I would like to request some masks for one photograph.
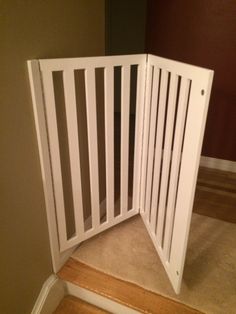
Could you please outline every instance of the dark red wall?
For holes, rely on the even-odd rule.
[[[230,0],[226,1],[218,0],[171,0],[167,1],[155,0],[148,0],[146,36],[146,51],[161,56],[209,68],[215,71],[212,94],[210,103],[202,154],[206,156],[236,161],[236,0]]]

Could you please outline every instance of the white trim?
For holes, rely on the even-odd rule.
[[[122,304],[116,302],[112,300],[105,296],[101,296],[101,295],[78,286],[72,283],[65,281],[66,288],[67,292],[67,294],[74,296],[100,308],[115,314],[137,314],[141,312],[139,311],[131,308]]]
[[[59,279],[58,278],[55,274],[52,274],[44,283],[31,313],[32,314],[50,314],[55,311],[61,300],[64,298],[66,290],[65,289],[65,285],[63,281]]]
[[[227,160],[214,158],[203,156],[201,156],[200,165],[200,166],[210,168],[226,171],[232,172],[236,173],[236,162],[234,161]]]

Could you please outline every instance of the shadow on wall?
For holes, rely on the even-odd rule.
[[[1,100],[0,113],[1,154],[1,178],[0,182],[1,198],[1,225],[0,229],[1,247],[1,274],[0,291],[1,296],[0,307],[0,313],[30,313],[37,297],[44,282],[52,272],[42,181],[32,107],[26,61],[30,59],[105,55],[105,1],[83,0],[66,2],[61,0],[52,1],[0,1],[0,29],[1,47],[0,51],[1,69],[0,88]]]
[[[158,0],[148,0],[147,15],[146,38],[146,51],[161,56],[212,69],[215,71],[212,93],[204,141],[202,154],[206,156],[236,161],[236,131],[235,127],[236,115],[236,90],[235,86],[236,64],[236,39],[235,35],[236,31],[236,2],[233,0],[227,1],[227,5],[220,0],[201,1],[197,0],[190,1],[186,0],[172,1],[166,2]]]

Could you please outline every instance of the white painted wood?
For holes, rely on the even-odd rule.
[[[167,200],[166,219],[165,233],[164,242],[164,255],[169,262],[170,247],[171,243],[171,239],[173,227],[173,223],[176,197],[178,180],[180,162],[181,158],[181,153],[183,137],[185,123],[187,106],[189,90],[190,86],[190,82],[188,79],[182,78],[181,82],[178,106],[174,139],[174,143],[172,155],[171,170],[169,187],[169,191]]]
[[[27,61],[30,85],[31,89],[32,100],[36,130],[38,143],[40,162],[43,185],[46,208],[47,219],[48,223],[50,246],[52,259],[53,269],[55,273],[59,270],[73,252],[74,248],[72,248],[64,252],[60,252],[58,235],[57,224],[56,212],[54,198],[52,175],[50,160],[49,146],[47,134],[47,129],[45,117],[44,104],[43,93],[43,89],[41,81],[39,63],[36,59],[31,61]]]
[[[172,284],[172,278],[170,275],[170,264],[166,259],[163,253],[163,249],[162,248],[158,243],[156,235],[152,230],[150,226],[150,224],[148,220],[147,219],[147,215],[146,217],[145,213],[140,213],[142,219],[150,237],[156,250],[161,261],[167,274],[170,281]]]
[[[101,233],[101,232],[106,230],[132,217],[138,214],[140,212],[137,210],[133,209],[128,211],[123,215],[119,215],[115,217],[113,221],[107,222],[107,221],[103,223],[96,228],[91,229],[85,232],[83,236],[83,241],[92,237],[97,234]]]
[[[176,293],[180,292],[181,283],[185,258],[194,195],[201,148],[212,81],[213,73],[212,71],[153,56],[148,57],[148,66],[157,66],[161,68],[161,80],[159,104],[158,111],[153,184],[151,214],[151,222],[150,224],[149,217],[145,211],[139,210],[151,238]],[[177,75],[181,76],[182,84],[180,95],[176,129],[175,131],[173,152],[171,152],[171,146],[175,114],[175,106],[177,82]],[[182,138],[184,129],[184,123],[187,106],[188,88],[191,79],[191,92],[189,103],[182,156],[182,161],[181,158]],[[170,89],[167,112],[166,125],[164,123],[165,119],[167,80],[167,72],[171,73]],[[169,191],[167,196],[167,191],[170,161],[172,166],[171,170]],[[150,132],[149,137],[145,138],[146,145],[150,145],[153,132]],[[177,185],[180,161],[181,163],[179,185]],[[142,187],[142,193],[147,192],[147,184]],[[165,132],[164,152],[162,152],[164,130]],[[177,192],[176,208],[173,208],[176,192]],[[149,166],[144,158],[145,168]],[[143,157],[147,153],[144,148]],[[165,207],[167,201],[167,212],[165,212]],[[164,230],[166,238],[163,239]],[[144,129],[150,127],[144,125]],[[158,194],[160,188],[160,199]],[[165,226],[165,216],[167,220]]]
[[[102,68],[112,66],[128,66],[132,64],[138,64],[142,63],[145,58],[146,60],[146,54],[136,54],[138,55],[133,55],[111,56],[92,57],[68,58],[46,59],[40,59],[40,65],[42,71],[62,71],[66,69],[80,69],[93,68],[97,67],[98,68]]]
[[[76,245],[84,232],[84,225],[83,208],[82,197],[81,174],[81,170],[79,146],[78,131],[77,111],[76,107],[75,84],[74,75],[74,71],[68,70],[63,72],[64,93],[65,97],[65,106],[66,112],[67,128],[69,148],[70,167],[71,171],[72,190],[74,210],[75,225],[76,233],[74,237],[73,236],[73,240]]]
[[[236,161],[233,161],[221,159],[209,157],[203,156],[201,156],[200,162],[200,166],[210,168],[217,169],[219,170],[232,172],[236,173]]]
[[[100,308],[115,314],[136,314],[141,313],[123,304],[113,301],[110,297],[102,296],[101,295],[86,289],[78,286],[70,282],[65,281],[67,292],[69,294],[83,300]]]
[[[36,301],[32,310],[31,314],[50,314],[54,312],[66,293],[66,286],[62,280],[58,279],[56,275],[52,274],[54,275],[49,276],[47,280],[44,283]]]
[[[153,181],[151,209],[151,228],[154,233],[156,233],[156,225],[157,213],[159,193],[159,185],[161,173],[162,150],[163,139],[164,129],[165,111],[166,107],[167,92],[168,74],[166,70],[162,69],[161,74],[161,82],[160,87],[159,104],[158,108],[157,127],[156,134],[155,155],[154,168]]]
[[[61,163],[59,145],[58,133],[56,111],[55,98],[54,93],[53,78],[51,72],[46,71],[42,73],[42,77],[43,85],[48,87],[44,89],[44,94],[46,115],[48,134],[50,150],[52,171],[54,188],[56,206],[57,220],[58,228],[59,232],[60,246],[60,250],[62,251],[67,248],[67,239],[66,222],[65,213],[64,198],[62,178]]]
[[[99,183],[98,160],[98,154],[97,131],[97,116],[96,101],[95,72],[95,68],[87,68],[85,72],[86,103],[87,119],[88,135],[89,158],[90,172],[91,197],[92,226],[92,228],[97,228],[100,224],[100,214],[99,207],[100,209],[99,198]]]
[[[32,61],[28,63],[40,157],[49,226],[50,240],[54,266],[56,270],[68,256],[68,250],[63,253],[60,252],[109,228],[135,215],[140,212],[151,238],[177,294],[180,290],[188,237],[189,227],[203,135],[213,75],[211,71],[151,55],[138,55],[109,57],[40,60],[40,67],[42,71],[42,85],[40,79],[40,71],[38,61]],[[59,145],[52,75],[53,70],[63,70],[67,125],[73,197],[76,220],[76,234],[71,239],[67,239]],[[84,232],[82,206],[78,132],[74,83],[74,69],[85,69],[86,105],[87,118],[92,211],[92,228]],[[107,221],[100,223],[97,127],[95,81],[95,67],[104,67],[106,168],[107,212]],[[122,66],[121,144],[121,214],[114,218],[114,81],[113,72],[114,66]],[[138,64],[137,99],[135,141],[133,201],[133,208],[128,211],[129,126],[130,69],[132,64]],[[177,76],[181,76],[181,84],[174,140],[173,153],[171,147],[175,114]],[[168,71],[171,75],[166,124],[165,123]],[[157,105],[158,75],[155,69],[161,69],[159,100]],[[190,81],[191,89],[189,104],[187,104]],[[187,106],[188,110],[185,132],[184,131]],[[181,152],[183,135],[184,139],[183,152]],[[164,152],[162,147],[165,133]],[[154,146],[155,131],[156,129],[156,140]]]
[[[128,184],[129,122],[130,72],[130,68],[132,63],[136,61],[138,65],[142,64],[144,69],[146,62],[146,55],[139,55],[132,57],[130,56],[114,58],[109,57],[105,58],[89,58],[90,62],[86,62],[86,58],[82,60],[78,59],[65,60],[61,69],[63,74],[66,116],[69,150],[69,156],[71,172],[72,190],[74,207],[76,234],[68,240],[66,237],[66,227],[61,168],[59,142],[57,128],[56,113],[52,75],[52,70],[57,70],[58,60],[41,60],[40,64],[42,72],[47,114],[50,116],[49,137],[49,146],[53,153],[51,157],[53,166],[52,169],[56,174],[57,182],[54,183],[58,190],[55,199],[60,206],[56,206],[58,224],[56,228],[58,232],[60,245],[59,248],[61,252],[74,245],[128,218],[137,213],[138,209],[132,210],[126,215],[128,204]],[[81,184],[80,164],[78,138],[78,125],[76,108],[74,71],[82,66],[85,71],[86,105],[88,132],[89,160],[92,202],[92,229],[84,233],[83,210]],[[110,171],[106,171],[107,181],[107,191],[108,223],[104,223],[100,229],[99,186],[98,181],[97,126],[95,80],[95,67],[105,66],[104,75],[106,89],[104,85],[105,95],[105,119],[106,163]],[[114,82],[113,71],[115,63],[120,65],[120,61],[124,61],[123,68],[122,91],[122,105],[123,109],[122,130],[123,145],[122,152],[122,158],[123,179],[121,184],[123,184],[123,204],[127,203],[126,207],[119,217],[114,218],[114,103]],[[138,156],[139,166],[141,163],[141,156]],[[58,192],[61,187],[61,193]]]
[[[152,88],[153,68],[147,64],[146,86],[145,89],[145,106],[144,113],[143,134],[143,140],[142,155],[142,159],[141,180],[141,188],[140,211],[143,212],[145,211],[145,206],[146,188],[145,190],[146,185],[147,171],[148,149],[149,134],[150,126],[149,128],[150,114],[150,108],[151,100]]]
[[[156,65],[154,68],[152,84],[151,110],[150,121],[150,135],[148,151],[147,175],[146,186],[145,212],[148,220],[150,220],[149,219],[151,204],[152,189],[153,169],[154,160],[155,138],[156,127],[157,117],[158,97],[159,91],[159,84],[160,70]]]
[[[176,98],[177,92],[177,88],[178,80],[177,75],[171,74],[170,80],[167,113],[166,123],[165,130],[165,135],[164,148],[163,159],[161,179],[160,186],[160,196],[158,209],[157,230],[157,238],[160,244],[162,244],[164,224],[164,220],[166,211],[166,202],[168,183],[169,174],[170,166],[171,150],[173,133],[175,113]]]
[[[121,198],[120,205],[120,210],[121,216],[128,211],[128,181],[129,175],[128,177],[129,169],[129,131],[130,109],[130,70],[131,70],[130,66],[123,66],[121,73],[121,155],[120,178],[120,200]]]
[[[143,139],[144,105],[145,90],[146,72],[146,57],[142,63],[143,64],[138,65],[137,78],[137,83],[136,104],[136,108],[135,131],[135,138],[134,159],[134,163],[133,184],[133,209],[139,210],[140,206],[140,202],[141,180],[141,176],[142,154]]]
[[[176,205],[174,224],[171,248],[170,257],[170,273],[172,278],[172,284],[176,292],[179,293],[180,289],[184,266],[190,224],[195,190],[201,150],[205,125],[208,106],[212,82],[213,76],[213,72],[204,70],[197,79],[192,81],[191,90],[184,142],[182,157],[178,190]],[[204,91],[204,95],[202,95],[202,90]]]
[[[114,67],[105,67],[104,75],[105,89],[105,136],[106,172],[106,203],[107,217],[108,223],[114,219],[114,161]]]
[[[198,81],[203,73],[209,72],[211,70],[197,66],[192,65],[177,61],[165,58],[164,58],[150,54],[148,54],[148,63],[150,64],[159,66],[162,69],[164,69],[169,72],[174,73],[181,76],[182,77],[188,78],[194,80],[196,79]]]

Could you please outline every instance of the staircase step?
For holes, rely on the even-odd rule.
[[[72,258],[71,257],[59,272],[58,275],[62,280],[69,282],[107,298],[131,308],[142,313],[165,314],[199,314],[200,312],[185,305],[145,289],[135,284],[119,279],[95,269]]]
[[[87,314],[106,314],[110,313],[93,305],[73,296],[67,295],[69,296],[65,296],[55,311],[54,314],[76,314],[80,313]]]

